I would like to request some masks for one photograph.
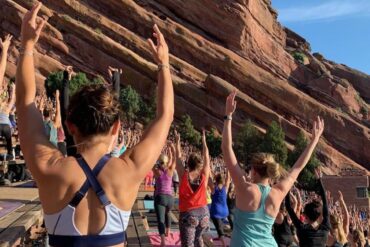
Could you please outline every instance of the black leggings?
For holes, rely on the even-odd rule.
[[[155,210],[157,218],[158,226],[158,230],[160,235],[164,235],[165,233],[165,229],[171,227],[171,221],[170,212],[173,206],[173,197],[170,195],[160,194],[155,196],[154,203]]]
[[[224,224],[223,219],[220,219],[212,217],[213,218],[211,218],[218,234],[219,239],[220,238],[225,235],[224,232]]]
[[[11,129],[9,125],[7,124],[0,124],[0,136],[4,137],[6,142],[7,150],[8,154],[12,154],[12,138]]]

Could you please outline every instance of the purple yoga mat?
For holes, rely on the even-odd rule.
[[[20,202],[18,202],[0,201],[0,218],[1,218],[17,209],[18,208],[24,204]]]

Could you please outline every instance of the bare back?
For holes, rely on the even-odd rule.
[[[67,157],[59,160],[51,167],[49,173],[41,180],[36,179],[39,189],[40,199],[42,203],[45,214],[53,214],[58,212],[68,205],[68,204],[85,181],[86,177],[83,171],[78,164],[74,157]],[[130,211],[135,201],[140,184],[139,182],[134,183],[130,177],[133,177],[134,169],[130,169],[129,161],[116,158],[111,158],[97,177],[105,192],[109,200],[118,208],[125,211]],[[76,212],[74,220],[77,228],[83,235],[90,234],[98,234],[103,228],[106,221],[106,217],[105,212],[97,196],[93,190],[90,188],[87,194],[76,208]],[[86,160],[92,170],[100,159],[92,159],[86,156]]]

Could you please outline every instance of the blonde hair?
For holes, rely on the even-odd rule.
[[[159,158],[159,162],[162,166],[162,164],[165,166],[167,166],[167,164],[169,161],[169,159],[167,155],[163,154],[161,154]]]
[[[331,214],[330,217],[330,222],[332,227],[331,229],[332,235],[334,235],[341,244],[344,244],[348,242],[347,238],[344,232],[343,225],[343,224],[340,218],[336,215]]]
[[[257,153],[252,156],[251,163],[252,168],[262,177],[265,178],[267,177],[273,180],[274,180],[278,179],[281,175],[281,171],[280,164],[276,162],[273,154],[265,153]]]

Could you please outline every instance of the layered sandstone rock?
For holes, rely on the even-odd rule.
[[[107,78],[106,68],[110,65],[124,68],[123,83],[132,85],[144,95],[150,95],[155,86],[156,74],[156,67],[153,63],[145,39],[151,35],[153,23],[157,23],[167,39],[171,52],[171,62],[174,79],[176,96],[176,117],[190,113],[197,126],[215,126],[220,129],[222,125],[223,106],[226,95],[236,86],[239,90],[238,99],[240,103],[236,118],[235,127],[241,126],[247,118],[251,119],[262,132],[273,121],[278,121],[287,133],[287,142],[292,144],[299,130],[309,131],[314,117],[319,114],[326,120],[326,129],[318,151],[320,159],[326,166],[326,173],[332,173],[343,167],[370,167],[370,131],[365,117],[361,115],[361,110],[369,99],[368,76],[345,67],[311,55],[308,43],[282,28],[276,20],[276,12],[272,9],[270,1],[254,0],[215,1],[207,0],[156,0],[111,0],[101,1],[95,0],[83,1],[61,0],[46,2],[41,12],[50,18],[37,48],[36,58],[37,74],[39,86],[48,73],[60,69],[69,64],[91,75],[101,74]],[[21,18],[22,14],[32,1],[22,0],[0,0],[2,8],[0,18],[2,35],[8,31],[18,38]],[[10,63],[7,73],[9,77],[14,76],[16,59],[18,55],[19,42],[15,42],[9,59]],[[296,62],[290,53],[299,51],[305,54],[309,62],[305,65]]]

